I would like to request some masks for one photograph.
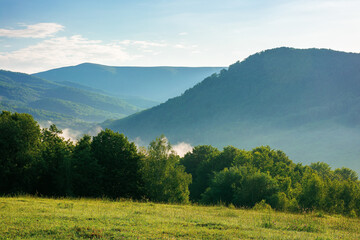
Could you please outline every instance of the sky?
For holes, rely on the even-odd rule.
[[[323,48],[360,53],[360,0],[221,0],[95,0],[0,0],[0,69],[29,73],[34,73],[60,67],[75,65],[87,62],[116,66],[228,66],[257,52],[282,46],[298,48]]]

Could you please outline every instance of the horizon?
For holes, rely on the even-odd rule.
[[[71,67],[75,67],[86,64],[93,65],[98,65],[108,67],[130,68],[184,68],[227,68],[233,64],[237,62],[241,62],[245,60],[247,58],[253,55],[261,53],[266,51],[283,48],[293,49],[300,50],[326,50],[351,54],[360,54],[360,52],[344,51],[337,50],[326,48],[296,48],[284,46],[280,46],[282,47],[277,47],[269,49],[265,49],[255,53],[250,54],[249,56],[245,57],[241,60],[234,62],[229,65],[225,66],[209,66],[205,65],[199,66],[187,66],[169,65],[165,65],[161,66],[157,65],[150,66],[136,65],[108,65],[99,63],[91,62],[84,62],[74,65],[66,65],[58,67],[42,70],[44,71],[28,73],[24,72],[20,72],[21,73],[25,73],[31,75],[32,75],[43,72],[59,69]],[[0,70],[8,71],[12,71],[11,70],[5,69],[0,68]],[[15,72],[19,72],[20,71],[13,71]]]
[[[258,52],[283,46],[302,49],[313,48],[332,49],[338,51],[360,53],[360,33],[354,31],[360,24],[360,2],[352,0],[339,1],[329,0],[312,1],[280,0],[269,2],[263,0],[257,1],[245,1],[226,0],[220,3],[216,1],[170,1],[156,0],[151,2],[137,1],[84,1],[56,0],[45,3],[40,0],[29,1],[21,0],[3,0],[0,4],[0,67],[7,70],[28,73],[34,73],[67,66],[72,66],[87,62],[110,66],[140,66],[144,67],[159,66],[209,67],[228,66]]]

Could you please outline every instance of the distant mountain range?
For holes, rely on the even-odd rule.
[[[186,67],[112,67],[95,64],[85,63],[77,66],[55,69],[32,75],[0,70],[0,110],[6,110],[31,113],[35,119],[41,123],[52,121],[62,128],[71,128],[82,131],[96,123],[111,119],[118,119],[156,105],[170,97],[175,97],[202,80],[206,76],[222,69],[214,67],[202,67],[198,68]]]
[[[84,89],[71,87],[26,74],[0,70],[0,110],[6,110],[16,112],[24,112],[32,114],[36,120],[43,122],[52,121],[63,127],[70,127],[78,129],[82,129],[87,127],[86,123],[91,123],[100,122],[110,118],[121,118],[141,110],[142,108],[132,105],[121,99]]]
[[[243,61],[231,65],[228,69],[212,75],[180,96],[169,100],[163,104],[119,120],[106,122],[102,125],[121,132],[133,139],[138,137],[146,143],[163,133],[174,143],[185,141],[193,145],[208,144],[218,147],[229,145],[247,149],[262,145],[267,145],[284,151],[295,161],[307,163],[319,161],[330,163],[334,167],[345,166],[360,171],[360,54],[341,52],[323,49],[306,49],[278,48],[254,54]]]
[[[126,100],[135,105],[142,104],[143,107],[154,106],[171,98],[179,95],[189,88],[200,82],[206,77],[223,69],[223,67],[115,67],[88,63],[84,63],[76,66],[66,67],[51,70],[34,74],[34,76],[53,81],[59,82],[63,84],[68,84],[86,87],[103,91]]]

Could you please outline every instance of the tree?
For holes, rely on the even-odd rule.
[[[254,173],[252,172],[247,172],[243,180],[240,188],[236,192],[234,198],[235,205],[242,206],[252,207],[258,202],[262,200],[266,200],[266,202],[270,202],[271,197],[278,192],[279,188],[276,180],[271,177],[268,173],[263,173],[258,171]]]
[[[72,182],[73,190],[75,195],[79,196],[96,197],[102,196],[101,185],[101,180],[103,176],[103,170],[94,157],[91,148],[91,137],[88,135],[84,135],[78,142],[75,147],[73,152],[72,163],[72,171],[73,175]]]
[[[299,203],[303,208],[308,209],[321,209],[323,206],[323,201],[325,197],[325,193],[324,182],[317,174],[312,171],[307,171],[302,182],[302,191],[299,197]]]
[[[348,168],[342,167],[344,168],[339,169],[335,169],[335,173],[336,177],[337,177],[341,180],[345,180],[356,181],[358,180],[358,174],[354,171]]]
[[[188,203],[189,199],[189,189],[188,187],[191,182],[191,175],[185,172],[185,167],[181,165],[179,157],[171,150],[171,146],[163,135],[151,142],[148,149],[146,158],[144,159],[141,171],[145,186],[146,195],[150,200],[158,202]]]
[[[39,156],[40,134],[40,127],[34,120],[31,115],[22,113],[16,113],[12,114],[4,110],[0,115],[0,193],[5,193],[5,194],[17,192],[32,192],[35,179],[34,172],[34,164]]]
[[[138,154],[137,149],[134,143],[130,143],[124,135],[116,132],[116,133],[109,129],[107,129],[102,131],[96,136],[93,139],[91,146],[92,153],[95,159],[102,169],[103,172],[102,177],[102,186],[105,195],[112,198],[128,197],[129,198],[139,198],[141,195],[141,180],[139,171],[140,167],[141,156]]]
[[[323,179],[327,179],[332,178],[332,173],[331,168],[327,163],[321,162],[315,162],[317,163],[312,163],[310,164],[310,168],[316,171],[318,175],[322,177]]]
[[[296,165],[287,157],[285,153],[279,150],[274,150],[267,146],[260,146],[262,147],[257,147],[252,150],[252,165],[258,169],[262,172],[269,172],[272,177],[279,176],[285,177],[289,175],[289,174]]]
[[[213,173],[213,169],[211,166],[210,162],[217,157],[221,153],[218,149],[208,145],[201,145],[193,148],[193,151],[186,154],[181,160],[181,162],[185,167],[186,172],[191,174],[193,180],[189,187],[190,191],[190,199],[193,201],[199,201],[201,198],[201,194],[205,192],[206,189],[209,185]]]
[[[36,190],[39,193],[51,196],[67,196],[72,195],[72,191],[71,184],[72,180],[71,165],[71,155],[74,146],[70,140],[65,141],[65,139],[59,135],[63,132],[54,125],[53,123],[48,129],[46,128],[42,129],[41,134],[41,161],[38,162],[37,169],[39,178]]]
[[[214,177],[211,181],[210,185],[202,196],[201,203],[212,204],[220,203],[230,204],[230,203],[234,204],[234,195],[241,187],[243,180],[244,176],[248,170],[243,167],[237,168],[239,167],[233,167],[229,169],[226,168],[219,172],[215,173]]]
[[[237,206],[253,207],[258,202],[265,200],[268,202],[278,191],[278,186],[276,180],[266,173],[262,173],[250,167],[232,167],[229,169],[226,168],[219,172],[215,173],[214,177],[211,182],[209,187],[203,195],[202,200],[203,203],[215,203],[222,202],[227,204],[231,203]]]

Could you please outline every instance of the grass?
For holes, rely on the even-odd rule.
[[[128,200],[113,201],[97,199],[51,199],[31,197],[6,197],[0,198],[0,239],[114,239],[319,239],[360,239],[360,218],[348,218],[341,216],[332,216],[321,214],[291,214],[267,210],[263,211],[236,209],[219,206],[209,207],[205,206],[175,205],[135,202]]]

